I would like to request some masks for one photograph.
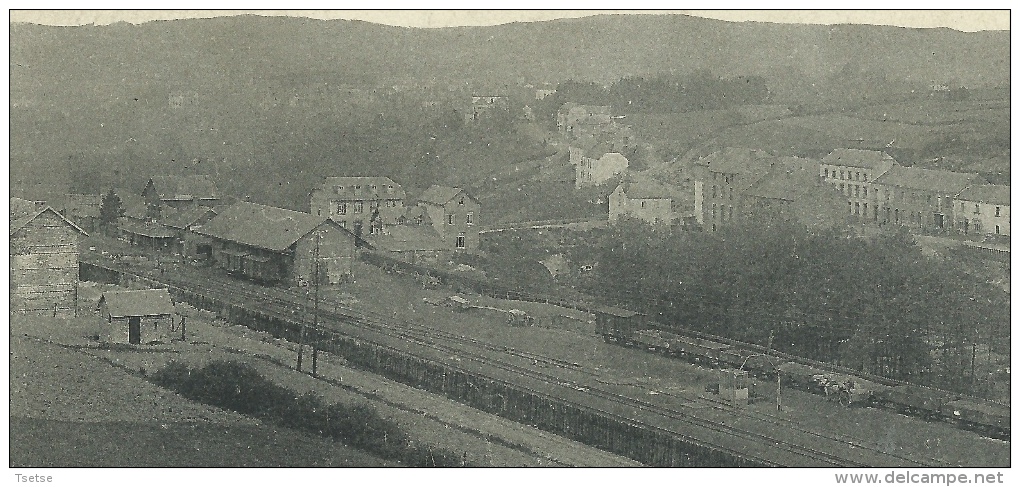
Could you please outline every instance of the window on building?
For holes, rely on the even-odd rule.
[[[646,203],[645,201],[641,201],[641,208],[645,208],[646,207]]]
[[[844,180],[845,178],[845,172],[841,170],[840,173],[840,180]]]
[[[866,183],[868,180],[868,174],[865,172],[863,175],[863,179]]]
[[[454,224],[454,216],[453,214],[449,214],[448,216],[447,214],[447,224],[452,225]]]
[[[718,205],[714,204],[712,206],[712,218],[714,221],[717,217],[717,206]]]
[[[855,202],[854,205],[854,214],[856,215],[860,215],[860,204],[857,202]]]
[[[461,197],[459,201],[459,205],[464,205],[464,201],[465,201],[464,197]]]
[[[866,218],[868,215],[868,207],[867,203],[863,203],[862,206],[862,216],[863,214]]]
[[[830,169],[826,168],[824,170],[824,177],[827,178],[829,177],[829,170]]]
[[[980,206],[979,204],[975,204],[974,208],[974,212],[975,214],[979,214],[980,212]]]
[[[464,235],[459,235],[456,239],[456,246],[458,249],[462,249],[466,248],[466,239]]]
[[[854,185],[854,189],[855,197],[860,197],[860,185]]]
[[[712,187],[712,198],[717,198],[717,187],[718,186],[714,185]]]
[[[347,204],[343,202],[341,202],[337,204],[337,208],[336,213],[339,215],[346,215],[347,211]]]
[[[363,212],[363,202],[359,201],[358,201],[354,203],[354,212],[355,214],[359,214]]]
[[[868,196],[868,188],[869,187],[865,186],[863,188],[863,195],[866,199]]]
[[[1000,217],[1001,216],[1000,211],[1001,211],[1001,207],[997,206],[995,208],[995,215],[996,217]]]
[[[855,175],[855,179],[858,181],[862,180],[861,179],[861,174],[860,172],[856,172]]]
[[[473,224],[473,213],[468,213],[466,216],[466,224],[470,224],[469,225]]]
[[[845,194],[846,193],[845,184],[846,183],[840,183],[840,191]]]
[[[1000,234],[1000,227],[999,225],[995,225],[995,234],[998,235]]]
[[[334,192],[337,194],[341,194],[344,188],[342,185],[339,185],[334,187]]]

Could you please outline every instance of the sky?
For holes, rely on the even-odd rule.
[[[10,17],[11,22],[27,22],[57,25],[108,24],[119,21],[138,23],[157,19],[196,18],[243,14],[304,16],[319,19],[355,19],[384,24],[414,27],[442,27],[462,25],[490,25],[520,21],[537,21],[608,13],[629,14],[652,14],[679,13],[732,21],[799,22],[826,24],[853,23],[891,25],[911,27],[949,27],[960,31],[995,30],[1010,30],[1009,10],[962,11],[938,10],[921,11],[869,10],[782,11],[724,10],[658,10],[654,11],[626,10],[456,10],[431,11],[389,10],[151,10],[138,11],[116,10],[11,10]]]

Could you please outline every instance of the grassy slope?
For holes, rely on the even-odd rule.
[[[10,467],[17,467],[380,467],[394,464],[329,441],[287,429],[264,426],[227,425],[203,423],[113,422],[89,423],[13,417],[10,421],[10,442],[17,446],[10,451]]]

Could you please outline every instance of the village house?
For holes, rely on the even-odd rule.
[[[684,217],[678,210],[678,204],[679,196],[676,191],[662,184],[650,180],[626,181],[620,184],[609,197],[609,222],[616,222],[622,217],[629,217],[639,219],[654,225],[670,225],[676,220]]]
[[[478,230],[480,211],[480,203],[461,188],[433,185],[426,190],[418,199],[417,204],[426,210],[429,222],[447,245],[446,249],[459,250],[478,250],[479,234]]]
[[[875,180],[898,164],[891,156],[881,151],[840,148],[833,151],[822,159],[819,170],[822,178],[840,190],[847,199],[847,211],[858,220],[879,221],[879,212],[875,202]]]
[[[304,283],[311,282],[317,276],[321,283],[338,284],[352,277],[356,237],[328,217],[245,202],[240,202],[223,209],[205,224],[191,227],[197,255],[210,255],[214,265],[230,273],[259,281]]]
[[[817,170],[819,164],[818,160],[793,157],[779,157],[766,174],[738,194],[738,204],[740,208],[740,218],[750,224],[763,224],[773,220],[795,221],[812,229],[821,229],[845,226],[849,219],[844,210],[844,200],[842,194],[819,177]]]
[[[741,192],[755,183],[767,173],[775,162],[775,157],[763,151],[741,148],[727,148],[711,154],[699,160],[694,170],[694,212],[696,220],[705,230],[714,231],[739,216],[739,200]]]
[[[161,213],[161,207],[157,199],[148,203],[142,196],[123,188],[114,188],[113,191],[121,201],[122,216],[117,219],[117,235],[121,240],[148,250],[160,251],[173,249],[175,244],[176,236],[175,232],[159,222]]]
[[[328,177],[312,191],[310,202],[310,212],[317,216],[326,216],[337,222],[340,226],[357,234],[377,232],[383,225],[394,224],[404,212],[405,191],[401,186],[387,177]]]
[[[449,246],[431,225],[406,223],[402,224],[384,226],[382,231],[366,237],[369,248],[380,252],[390,257],[412,264],[435,264],[445,259],[452,250]]]
[[[980,234],[994,236],[1010,236],[1010,186],[1006,185],[976,184],[966,188],[953,200],[954,212],[954,225],[956,230],[965,234]]]
[[[148,289],[146,290],[108,291],[101,296],[96,309],[108,326],[100,339],[108,343],[139,344],[157,342],[167,342],[179,336],[178,325],[173,317],[174,305],[167,289]]]
[[[147,204],[159,207],[169,207],[180,210],[193,208],[199,206],[212,207],[222,203],[222,199],[213,181],[207,175],[189,175],[187,176],[154,176],[148,180],[141,194]]]
[[[618,152],[610,152],[606,145],[600,144],[589,151],[576,147],[568,147],[569,163],[575,168],[575,188],[587,187],[600,185],[625,172],[629,165],[628,159]]]
[[[78,294],[80,238],[87,235],[85,231],[49,206],[11,222],[9,237],[10,257],[10,310],[14,313],[43,314],[55,316],[76,316]]]
[[[895,223],[913,227],[925,232],[939,232],[952,228],[953,220],[954,199],[969,185],[988,183],[976,173],[961,173],[948,171],[930,170],[911,167],[894,166],[874,180],[874,203],[878,209],[878,220],[884,223]]]
[[[611,107],[607,106],[581,105],[571,102],[566,102],[557,113],[557,126],[561,134],[568,136],[577,136],[594,133],[601,127],[609,126],[612,122]]]
[[[500,114],[510,114],[510,108],[509,97],[501,95],[472,95],[471,100],[471,112],[468,121],[477,121]]]

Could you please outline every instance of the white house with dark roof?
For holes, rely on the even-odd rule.
[[[477,250],[479,241],[480,203],[463,189],[454,187],[433,185],[420,195],[417,201],[417,205],[424,208],[433,227],[451,250]]]
[[[394,224],[404,212],[405,191],[401,186],[387,177],[328,177],[312,191],[310,202],[310,213],[317,216],[326,216],[337,222],[343,227],[353,231],[360,226],[364,234],[370,234],[379,229],[381,225]]]
[[[967,187],[954,199],[954,223],[956,230],[966,234],[979,234],[1005,236],[1010,236],[1010,186],[1004,185],[981,184]]]
[[[618,152],[614,152],[605,144],[598,144],[590,150],[586,150],[572,146],[568,148],[569,162],[575,167],[575,188],[587,187],[600,185],[625,172],[629,166],[629,162],[627,158]]]
[[[205,224],[192,227],[197,253],[210,255],[214,264],[230,273],[261,281],[311,282],[317,276],[321,283],[337,284],[352,276],[356,236],[327,217],[245,202],[240,202],[222,210]]]

